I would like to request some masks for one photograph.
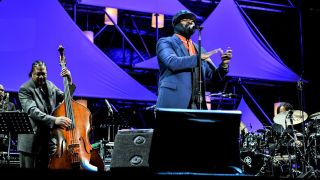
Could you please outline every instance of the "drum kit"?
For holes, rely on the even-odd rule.
[[[259,176],[293,177],[297,177],[305,171],[315,169],[320,170],[320,112],[308,116],[308,114],[300,110],[291,110],[293,111],[288,111],[277,114],[274,118],[274,124],[258,130],[254,132],[248,132],[241,136],[241,147],[240,151],[243,173]]]

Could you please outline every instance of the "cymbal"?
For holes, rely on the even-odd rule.
[[[294,110],[292,115],[293,119],[293,123],[292,125],[298,124],[304,121],[308,118],[308,114],[307,113],[300,110]]]
[[[244,133],[248,133],[248,130],[245,124],[241,121],[240,124],[240,134],[243,130]]]
[[[258,133],[265,133],[271,130],[267,129],[259,129],[255,131]]]
[[[309,118],[314,120],[319,119],[320,119],[320,112],[316,112],[318,113],[311,114],[309,117]]]
[[[274,120],[274,122],[281,125],[286,129],[286,125],[295,125],[300,123],[307,119],[308,117],[307,113],[304,112],[300,110],[296,110],[292,111],[292,123],[291,121],[289,112],[291,111],[282,112],[276,115],[273,120]]]

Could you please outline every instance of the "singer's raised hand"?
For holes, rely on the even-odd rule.
[[[201,59],[205,60],[206,61],[210,61],[211,62],[210,56],[219,52],[219,53],[223,53],[222,49],[220,48],[216,49],[215,49],[211,51],[204,53],[201,54]]]

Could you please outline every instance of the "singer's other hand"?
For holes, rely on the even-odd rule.
[[[230,61],[232,57],[232,50],[229,46],[225,52],[221,51],[222,52],[220,58],[221,56],[222,63],[221,61],[221,66],[224,68],[228,68]]]

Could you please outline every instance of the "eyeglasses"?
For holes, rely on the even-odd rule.
[[[47,73],[43,72],[36,72],[38,73],[34,73],[32,74],[38,77],[42,76],[46,77],[47,75]]]
[[[194,23],[194,20],[190,19],[181,19],[180,22]]]

